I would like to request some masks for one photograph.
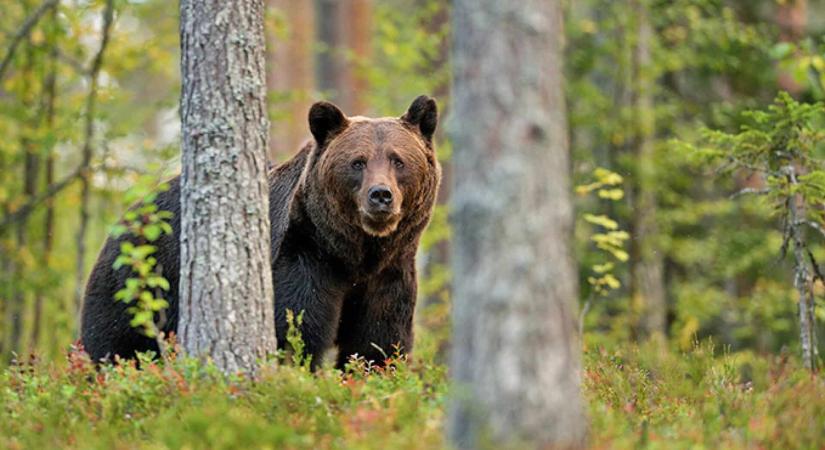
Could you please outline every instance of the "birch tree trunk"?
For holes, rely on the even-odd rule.
[[[266,159],[269,125],[266,108],[266,89],[264,19],[264,0],[181,0],[181,58],[182,89],[181,108],[183,138],[181,192],[181,259],[179,336],[184,349],[188,354],[211,358],[223,372],[254,372],[257,359],[275,351],[273,288],[271,274]]]
[[[578,288],[572,248],[573,216],[565,104],[562,86],[562,13],[560,1],[523,0],[515,3],[492,0],[453,0],[454,120],[453,260],[454,290],[452,373],[457,386],[448,426],[449,437],[458,448],[478,448],[487,439],[504,447],[575,448],[582,447],[586,428],[580,396],[580,346],[574,321]]]

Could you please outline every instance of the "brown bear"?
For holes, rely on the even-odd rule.
[[[337,367],[342,368],[353,353],[381,364],[384,353],[412,351],[413,319],[417,286],[415,256],[421,234],[429,222],[441,178],[432,138],[437,124],[437,106],[433,99],[420,95],[401,118],[346,117],[336,105],[322,101],[311,106],[308,125],[315,140],[305,145],[294,157],[269,172],[272,263],[277,340],[282,348],[286,343],[286,311],[304,312],[300,330],[314,368],[327,350],[338,345]],[[117,355],[128,358],[140,351],[158,350],[155,342],[131,327],[126,305],[113,299],[129,275],[126,268],[112,269],[123,238],[108,238],[87,283],[82,315],[81,338],[85,349],[95,361],[110,359]],[[180,250],[178,241],[180,201],[179,179],[174,178],[168,190],[158,195],[156,202],[160,209],[173,212],[171,223],[174,233],[156,240],[158,263],[171,288],[165,295],[169,304],[164,332],[176,331]]]

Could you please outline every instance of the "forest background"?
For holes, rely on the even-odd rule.
[[[597,355],[638,354],[635,344],[654,349],[668,365],[682,352],[738,357],[733,383],[745,386],[758,368],[801,359],[797,269],[788,247],[784,204],[766,192],[773,186],[771,161],[742,152],[752,141],[720,138],[719,132],[738,133],[745,126],[776,131],[783,118],[810,130],[802,172],[816,175],[825,154],[817,129],[824,123],[820,102],[825,96],[825,2],[799,0],[584,0],[565,3],[566,91],[577,210],[576,242],[586,362]],[[41,361],[62,363],[77,334],[78,310],[85,280],[103,241],[126,208],[179,170],[179,12],[175,3],[161,0],[114,0],[111,25],[107,23],[103,0],[8,0],[0,20],[0,263],[0,359],[3,365],[35,355]],[[269,0],[267,13],[269,102],[272,131],[270,157],[275,163],[289,157],[309,135],[305,121],[309,105],[320,98],[334,101],[349,115],[399,115],[419,93],[435,95],[444,114],[437,143],[445,174],[436,213],[421,246],[417,355],[431,369],[441,367],[449,347],[450,286],[448,204],[450,196],[450,124],[462,120],[450,114],[449,2],[429,0]],[[812,225],[806,235],[812,271],[804,281],[810,288],[814,321],[825,321],[825,291],[816,261],[825,261],[823,235]],[[825,182],[812,178],[806,196],[812,224],[820,224]],[[631,382],[634,401],[610,397],[616,408],[637,411],[638,386]],[[749,111],[766,111],[773,104],[779,112],[767,126]],[[792,116],[801,103],[814,106],[804,118]],[[591,387],[591,394],[603,400],[610,395]],[[814,340],[823,348],[825,331]]]

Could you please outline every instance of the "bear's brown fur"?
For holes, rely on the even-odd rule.
[[[435,155],[433,136],[437,122],[437,108],[434,100],[423,95],[414,101],[401,118],[346,117],[336,106],[322,101],[312,106],[308,121],[314,139],[293,158],[270,172],[270,211],[277,339],[280,347],[286,344],[286,311],[305,312],[300,332],[316,367],[325,351],[335,345],[339,348],[337,366],[342,367],[353,353],[379,363],[397,347],[402,353],[412,351],[412,324],[416,295],[415,256],[419,239],[430,218],[440,178],[440,168]],[[108,239],[89,278],[83,310],[82,342],[95,361],[119,355],[130,358],[136,351],[157,350],[155,343],[131,327],[125,305],[112,299],[129,275],[125,269],[112,270],[121,239]],[[177,304],[179,273],[179,180],[173,179],[170,190],[157,196],[158,207],[176,213],[171,223],[176,235],[160,238],[156,256],[171,287],[168,293],[167,332],[177,329]]]

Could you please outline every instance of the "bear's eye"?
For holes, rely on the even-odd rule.
[[[402,161],[398,158],[394,158],[393,157],[392,162],[397,169],[402,169],[404,166],[404,162]]]
[[[352,170],[353,169],[359,171],[363,170],[366,166],[366,162],[362,160],[356,160],[351,163]]]

